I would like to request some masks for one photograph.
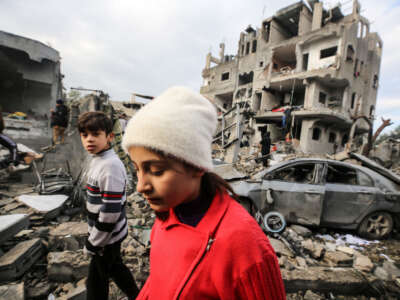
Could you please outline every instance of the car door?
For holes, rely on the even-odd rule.
[[[355,224],[357,218],[363,214],[371,205],[376,200],[376,189],[372,180],[369,175],[355,168],[346,165],[330,162],[326,164],[326,175],[325,194],[321,224],[335,224],[339,227],[345,225]]]
[[[308,162],[295,162],[278,169],[266,175],[262,183],[262,190],[270,194],[272,203],[269,208],[269,210],[280,212],[284,216],[286,221],[293,223],[308,225],[319,225],[322,211],[322,206],[324,195],[324,186],[319,182],[322,175],[323,165],[319,163],[306,161]]]

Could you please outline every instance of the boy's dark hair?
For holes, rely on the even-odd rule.
[[[100,131],[98,130],[105,131],[106,135],[110,134],[112,131],[112,126],[113,128],[112,122],[108,116],[104,113],[102,112],[97,111],[93,112],[87,112],[80,115],[78,121],[78,129],[80,133],[83,133],[88,131],[93,132]]]

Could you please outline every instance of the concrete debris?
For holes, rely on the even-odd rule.
[[[2,256],[0,258],[0,281],[9,281],[17,279],[27,271],[42,255],[44,250],[40,239],[33,239],[18,244]]]
[[[18,233],[23,229],[28,227],[29,225],[29,218],[27,215],[23,214],[14,214],[12,215],[6,215],[0,216],[0,245],[5,241],[12,237]]]
[[[47,256],[48,266],[47,265],[48,278],[50,281],[61,282],[71,282],[79,280],[87,276],[88,269],[89,265],[89,260],[84,256],[82,249],[77,251],[50,252]]]
[[[3,300],[25,300],[26,298],[25,297],[24,284],[22,281],[21,283],[13,284],[6,285],[0,286],[0,299]]]
[[[400,232],[395,227],[387,240],[364,240],[349,233],[349,223],[359,227],[356,220],[347,220],[352,213],[365,210],[358,207],[340,206],[334,196],[328,204],[322,196],[327,190],[325,174],[332,172],[334,179],[343,179],[345,172],[323,166],[336,163],[363,172],[363,166],[385,177],[373,188],[383,186],[387,178],[395,182],[399,179],[399,140],[388,140],[379,148],[371,150],[367,159],[360,155],[367,146],[375,115],[376,97],[379,83],[382,42],[378,34],[369,32],[370,22],[360,15],[360,3],[354,0],[352,13],[344,16],[339,6],[326,7],[319,1],[299,2],[278,11],[275,15],[263,20],[260,28],[250,27],[240,34],[238,55],[225,55],[225,45],[221,43],[220,54],[217,58],[209,52],[203,72],[204,83],[200,92],[217,106],[219,123],[212,147],[216,172],[235,186],[235,181],[248,181],[241,191],[263,190],[249,208],[256,210],[263,216],[275,208],[282,208],[287,227],[280,233],[266,232],[277,255],[287,293],[287,299],[306,300],[329,299],[396,299],[400,293]],[[82,250],[87,234],[87,224],[81,208],[86,196],[84,190],[86,168],[90,159],[82,149],[78,132],[74,129],[80,112],[101,110],[114,119],[115,150],[125,165],[129,179],[126,211],[130,233],[121,246],[123,258],[133,274],[138,286],[142,287],[149,274],[150,234],[156,216],[143,197],[134,191],[136,180],[131,162],[120,146],[124,122],[117,121],[123,112],[130,117],[143,105],[136,102],[125,103],[110,101],[109,96],[100,89],[82,98],[74,97],[67,104],[70,109],[70,128],[66,133],[66,144],[50,145],[51,134],[44,116],[54,104],[56,93],[40,98],[34,114],[23,111],[27,98],[14,108],[11,100],[2,108],[11,113],[22,111],[24,118],[18,113],[12,114],[13,118],[5,118],[6,132],[17,141],[20,149],[41,155],[33,149],[41,149],[47,153],[30,168],[16,172],[13,176],[0,169],[0,287],[0,299],[45,299],[82,300],[86,298],[85,282],[89,263]],[[35,41],[0,32],[0,43],[12,52],[24,50],[41,70],[44,57],[49,67],[43,73],[51,73],[49,78],[60,75],[60,59],[57,51]],[[301,159],[318,160],[320,165],[311,169],[307,163],[286,173],[277,173],[277,185],[273,186],[270,179],[264,180],[267,175],[266,166],[279,169],[280,164],[297,162]],[[367,170],[356,196],[367,203],[368,176],[375,179]],[[344,235],[325,228],[326,223],[335,223],[338,216],[344,220]],[[46,89],[56,91],[61,81],[51,80],[52,84],[40,82],[39,95]],[[44,77],[26,78],[26,65],[22,64],[23,79],[16,79],[15,86],[24,86],[23,81],[36,81]],[[379,191],[380,198],[383,194],[392,205],[398,194]],[[120,292],[111,284],[110,299],[122,298]],[[292,193],[281,201],[276,191]],[[369,223],[386,215],[369,216]],[[332,182],[329,188],[341,186],[343,182]],[[16,57],[5,65],[20,63]],[[377,164],[393,168],[392,173]],[[379,222],[366,229],[372,230]],[[0,150],[0,156],[9,154]],[[360,175],[351,177],[360,181]],[[352,184],[352,191],[359,185]]]
[[[52,219],[56,217],[60,212],[64,204],[69,197],[66,195],[38,195],[32,194],[30,195],[21,195],[15,198],[19,201],[32,208],[36,211],[41,214],[47,219]]]

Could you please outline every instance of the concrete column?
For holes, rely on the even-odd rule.
[[[313,16],[312,23],[312,31],[316,30],[321,28],[322,24],[323,8],[323,3],[319,2],[314,4]]]
[[[279,100],[277,100],[275,96],[272,93],[263,91],[265,92],[262,93],[262,98],[260,108],[261,111],[266,111],[270,110],[278,105],[279,105]]]

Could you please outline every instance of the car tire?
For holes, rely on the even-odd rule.
[[[278,212],[273,211],[266,214],[263,218],[263,224],[265,228],[268,232],[276,233],[280,233],[284,230],[286,226],[286,222],[283,215]]]
[[[363,237],[370,239],[374,239],[378,240],[386,238],[393,230],[393,218],[389,213],[380,211],[378,212],[374,212],[365,217],[361,223],[358,229],[358,234]]]

